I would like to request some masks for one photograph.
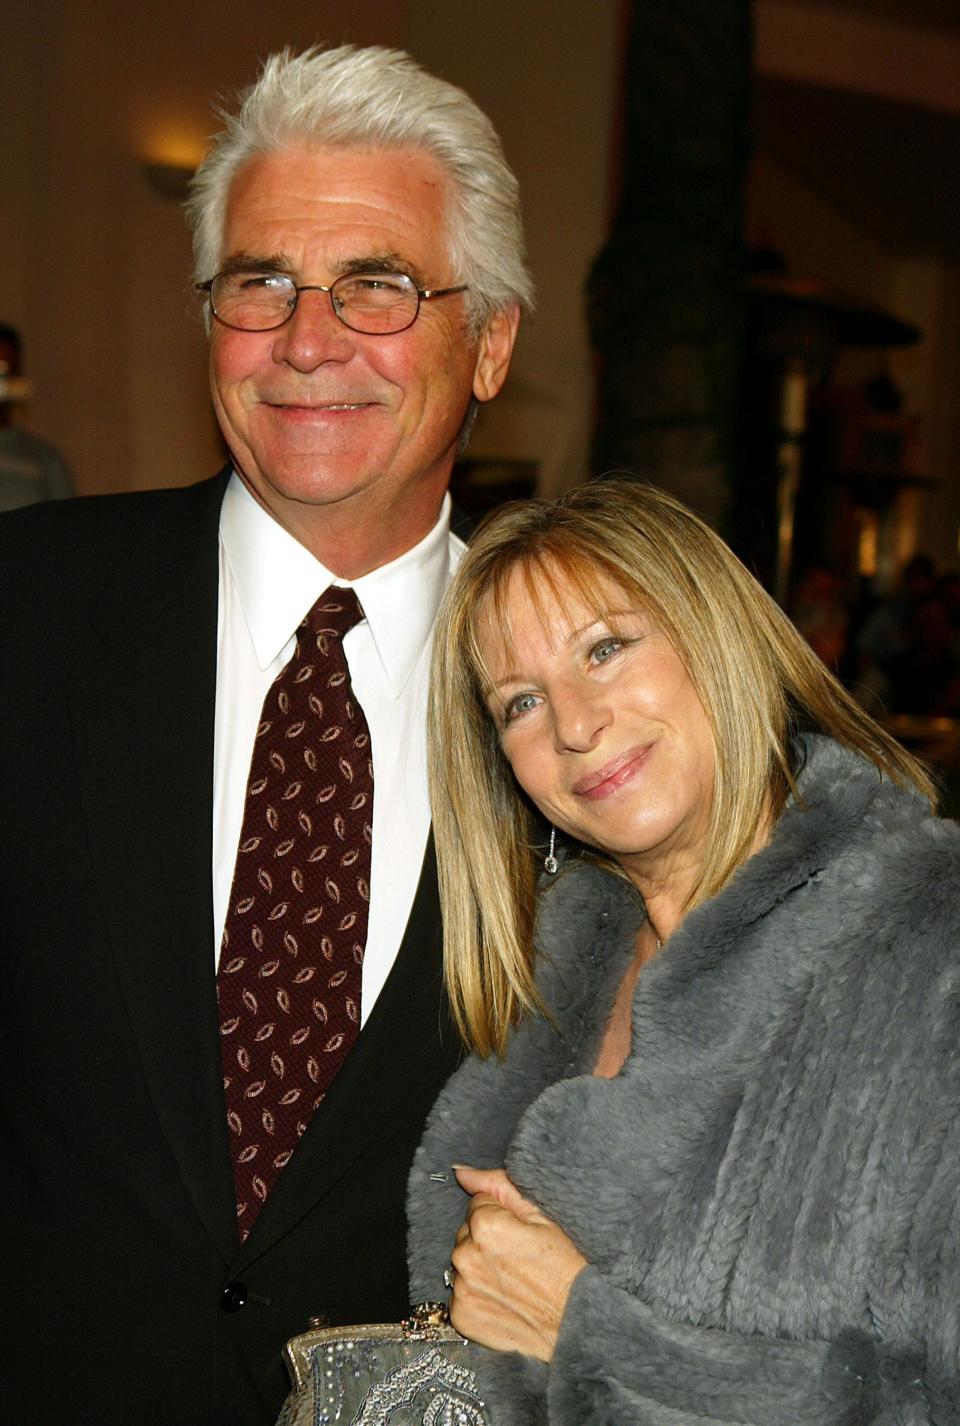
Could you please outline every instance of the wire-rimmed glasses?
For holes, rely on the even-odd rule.
[[[342,274],[331,285],[311,284],[297,285],[290,275],[279,272],[247,271],[226,271],[197,286],[197,290],[208,294],[213,315],[226,326],[243,331],[269,331],[280,327],[292,317],[302,291],[328,292],[334,313],[345,326],[357,332],[374,335],[396,334],[409,328],[417,318],[421,303],[466,291],[466,285],[437,289],[419,289],[411,278],[404,273],[370,272]]]

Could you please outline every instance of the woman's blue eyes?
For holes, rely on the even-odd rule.
[[[509,701],[503,710],[503,724],[508,724],[537,706],[540,700],[537,694],[530,692],[523,692]],[[608,636],[589,648],[588,661],[594,664],[605,664],[624,646],[624,640],[618,637]]]
[[[591,657],[598,662],[606,662],[622,645],[622,640],[613,637],[609,637],[596,644],[591,651]]]
[[[507,723],[536,705],[536,697],[532,694],[527,693],[517,696],[508,703],[504,711],[504,722]]]

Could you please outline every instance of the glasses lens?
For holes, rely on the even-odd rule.
[[[385,334],[398,332],[411,325],[417,316],[420,301],[417,288],[411,279],[401,274],[347,274],[336,280],[331,289],[331,295],[338,314],[343,322],[356,331],[374,334]]]
[[[244,330],[266,330],[281,325],[288,317],[296,304],[296,288],[291,278],[280,274],[247,273],[223,274],[214,279],[211,289],[211,304],[216,315],[227,325]]]

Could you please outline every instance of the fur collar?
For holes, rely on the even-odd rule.
[[[768,845],[741,867],[721,893],[692,912],[671,939],[669,950],[644,970],[645,983],[664,975],[681,982],[717,963],[746,928],[762,920],[774,907],[824,872],[828,866],[875,838],[877,831],[905,832],[930,815],[925,799],[882,778],[875,766],[821,735],[807,734],[799,740],[798,800],[791,797]],[[538,947],[551,947],[537,977],[548,1003],[569,1034],[576,1037],[586,1018],[592,1021],[618,985],[644,914],[641,897],[629,883],[594,863],[568,859],[556,881],[544,886],[537,932]],[[567,949],[574,963],[567,964]]]

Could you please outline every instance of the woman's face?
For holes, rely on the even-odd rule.
[[[506,602],[512,633],[511,647],[493,621],[491,604],[481,611],[480,644],[494,686],[487,701],[516,780],[546,817],[561,830],[611,855],[644,891],[653,880],[691,880],[702,863],[713,792],[715,743],[706,713],[677,653],[651,617],[607,582],[598,580],[598,602],[613,612],[602,620],[561,577],[556,591],[534,570],[550,623],[546,626],[530,598],[525,572],[515,568],[508,585]]]

